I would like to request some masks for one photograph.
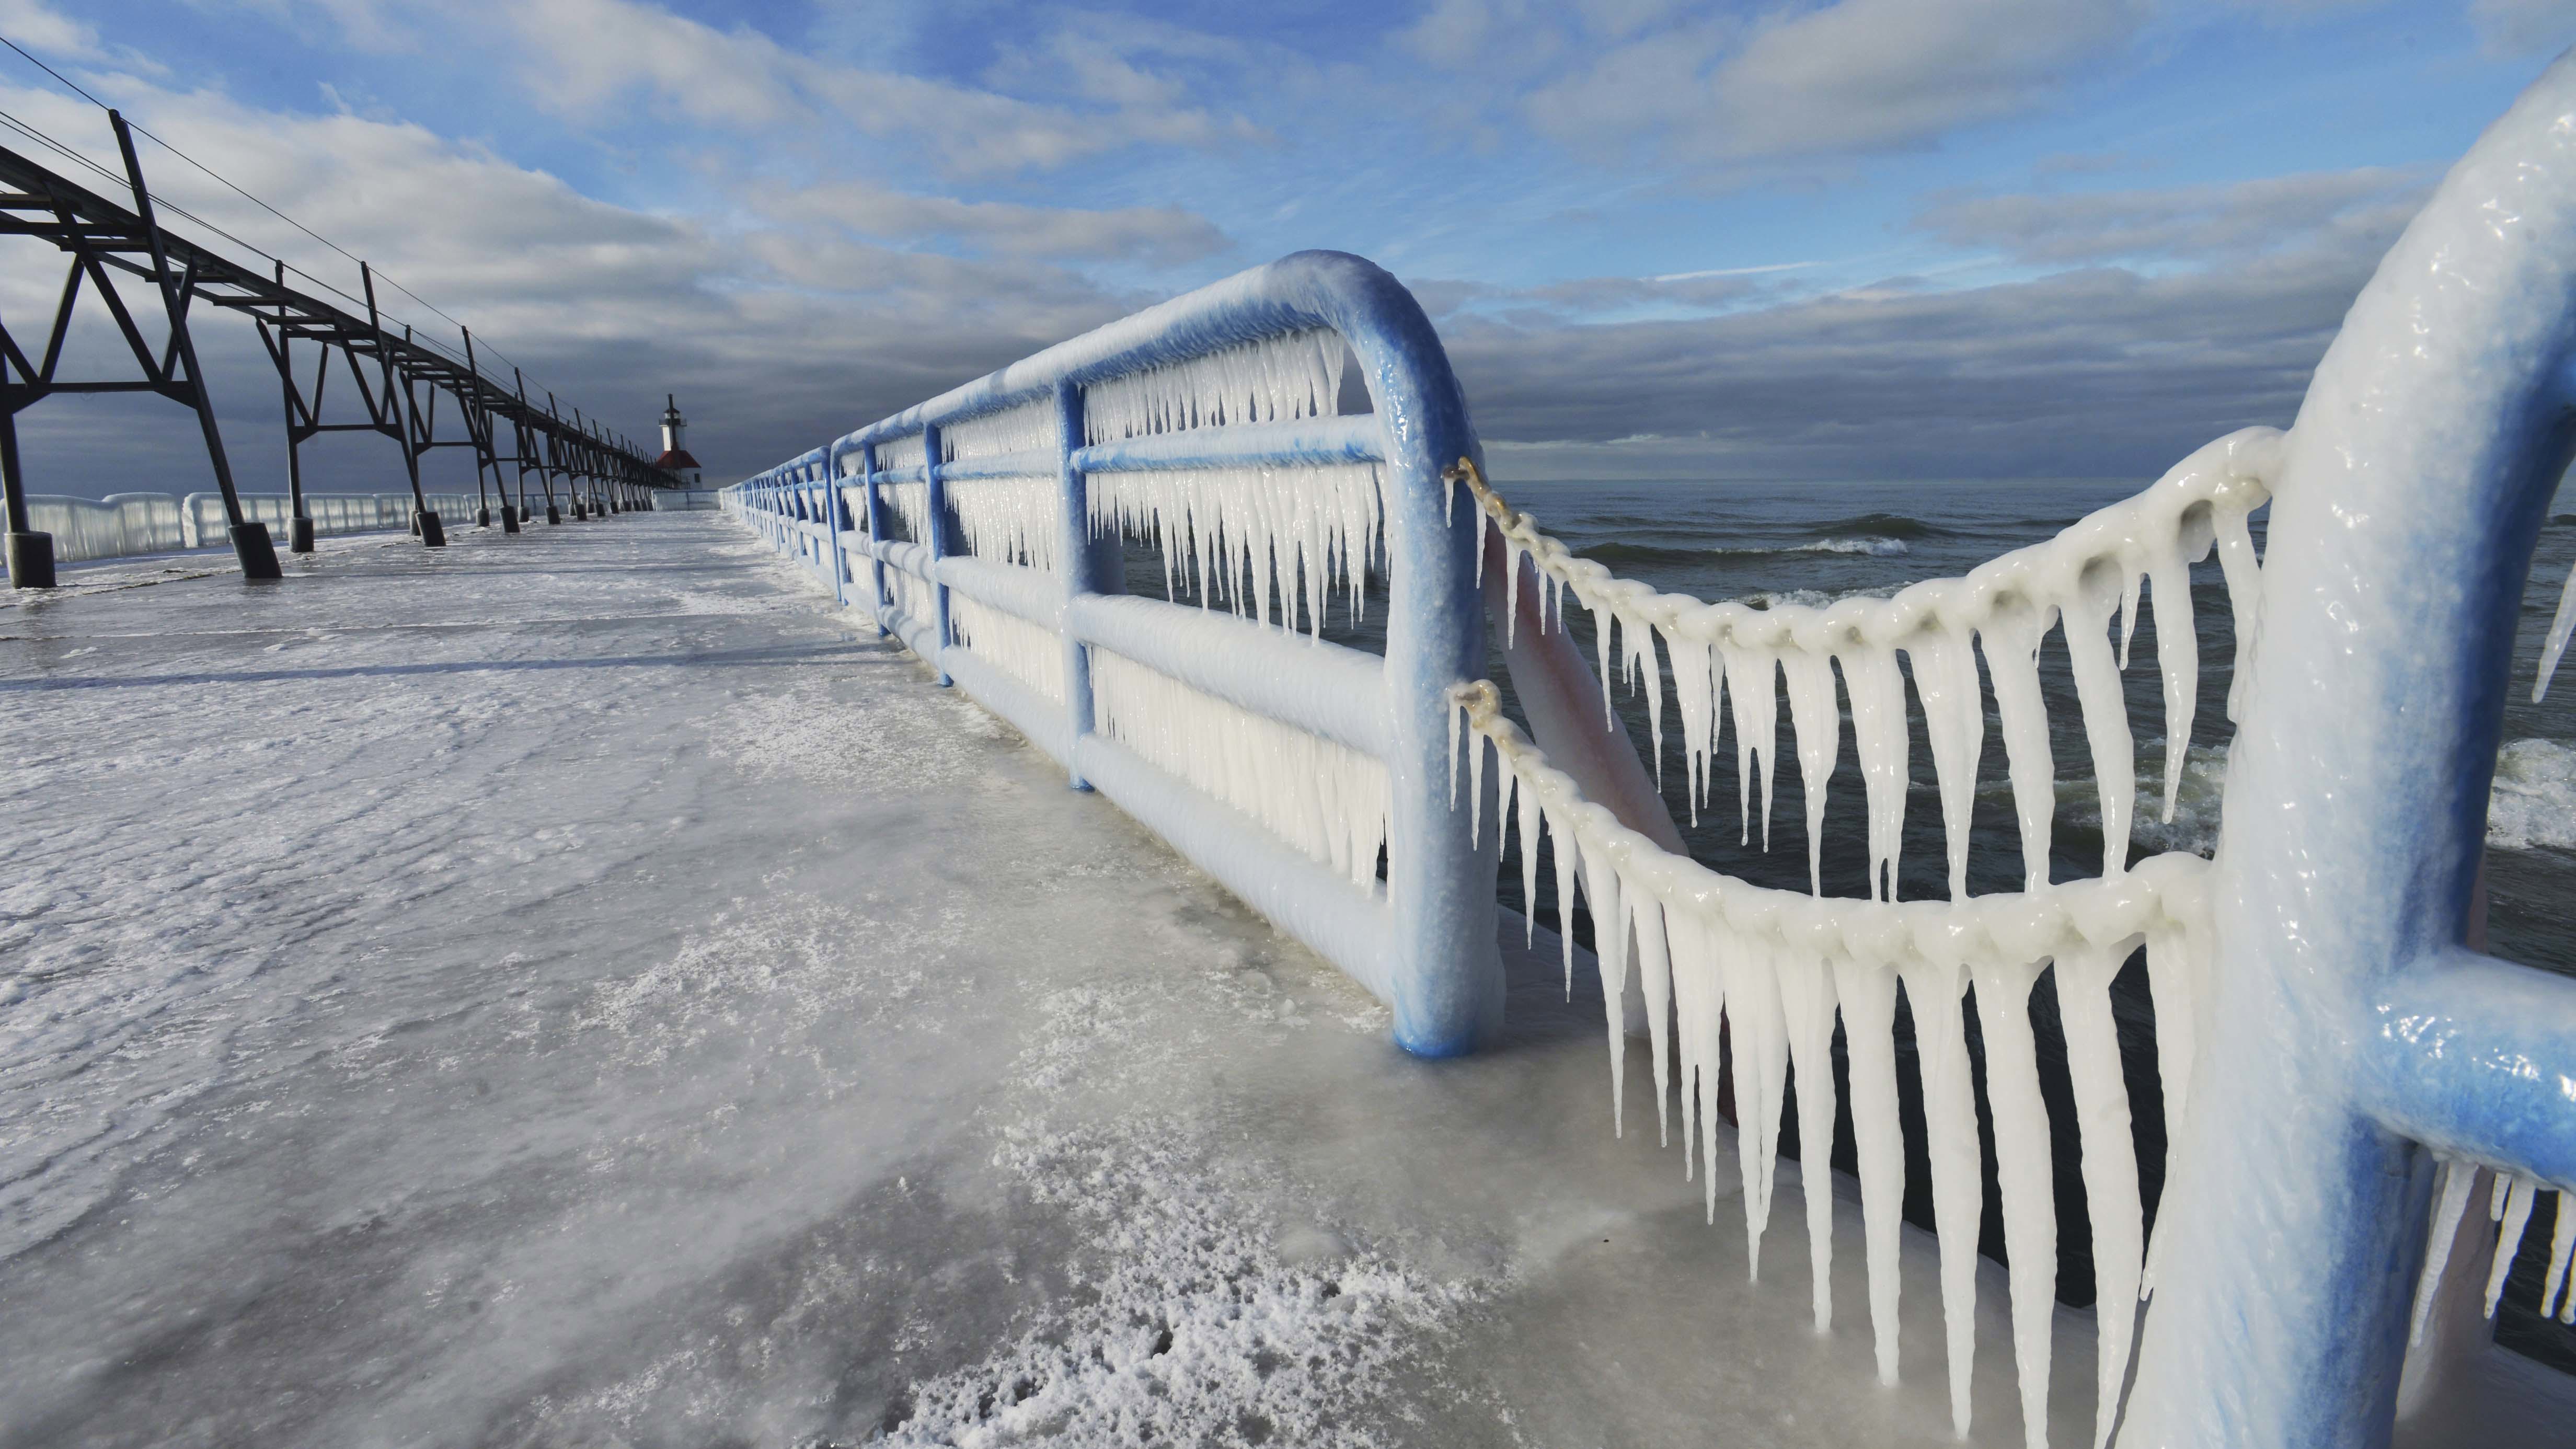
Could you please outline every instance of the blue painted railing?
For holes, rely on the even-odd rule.
[[[2432,1153],[2564,1188],[2576,1184],[2576,983],[2483,957],[2467,941],[2513,629],[2543,512],[2576,447],[2576,65],[2563,58],[2462,161],[2380,269],[2323,362],[2269,484],[2274,500],[2218,853],[2207,874],[2212,980],[2158,1236],[2155,1283],[2119,1441],[2132,1446],[2373,1446],[2388,1442],[2435,1177]],[[1444,470],[1480,455],[1455,378],[1423,313],[1390,276],[1357,257],[1305,252],[1135,315],[813,450],[728,490],[727,506],[939,669],[1253,905],[1389,1001],[1402,1045],[1430,1056],[1469,1050],[1499,1014],[1493,851],[1452,821],[1448,772],[1451,692],[1483,672],[1476,508],[1455,508]],[[1170,603],[1121,597],[1089,540],[1088,480],[1122,470],[1357,462],[1382,465],[1391,603],[1384,659]],[[1388,888],[1361,888],[1097,730],[1088,673],[1108,651],[1240,708],[1382,760],[1388,779]],[[1085,443],[1086,389],[1253,342],[1320,328],[1348,341],[1376,411]],[[939,431],[1040,399],[1054,409],[1059,566],[1051,574],[966,556],[949,537],[943,484],[987,465],[943,467]],[[1045,700],[955,638],[952,593],[1025,621],[1062,642],[1062,702]],[[928,538],[895,540],[883,488],[926,484]],[[880,469],[881,446],[921,437],[919,468]],[[927,607],[904,607],[898,574],[926,588]]]
[[[816,570],[841,600],[868,608],[888,631],[1065,765],[1076,788],[1096,787],[1263,913],[1374,991],[1393,1009],[1395,1039],[1417,1055],[1466,1052],[1499,1022],[1502,985],[1495,940],[1492,856],[1449,825],[1449,689],[1480,675],[1484,644],[1473,510],[1454,510],[1444,471],[1479,451],[1461,392],[1428,318],[1389,273],[1352,255],[1303,252],[1118,321],[800,455],[728,490],[728,506]],[[1090,545],[1087,480],[1105,472],[1377,464],[1386,532],[1387,638],[1384,658],[1182,604],[1117,595],[1115,571]],[[1250,713],[1315,734],[1384,763],[1388,781],[1386,881],[1366,890],[1282,843],[1274,832],[1145,760],[1096,728],[1091,651],[1104,649]],[[1086,445],[1083,415],[1087,388],[1318,330],[1339,337],[1356,359],[1374,411],[1171,431]],[[1051,572],[971,557],[951,537],[945,486],[964,475],[1031,471],[1033,458],[943,463],[941,431],[1037,402],[1054,408],[1059,566]],[[957,643],[951,596],[961,594],[1061,639],[1064,689],[1060,707]],[[929,538],[893,539],[886,487],[927,483]],[[925,463],[896,471],[879,467],[880,448],[919,437]],[[929,587],[929,610],[907,610],[889,585],[890,571]]]

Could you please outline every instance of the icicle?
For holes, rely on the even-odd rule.
[[[2226,712],[2230,722],[2240,719],[2244,689],[2253,676],[2253,661],[2260,633],[2260,572],[2246,514],[2224,509],[2213,512],[2219,559],[2233,614],[2235,652]]]
[[[1833,968],[1848,1054],[1855,1156],[1861,1190],[1872,1327],[1879,1382],[1891,1386],[1897,1383],[1902,1219],[1905,1167],[1893,1037],[1896,981],[1891,972],[1837,956]]]
[[[1718,965],[1719,933],[1711,921],[1697,912],[1679,908],[1666,916],[1674,971],[1675,1005],[1682,1079],[1689,1119],[1685,1121],[1685,1174],[1690,1171],[1692,1146],[1697,1144],[1703,1187],[1705,1220],[1715,1225],[1717,1145],[1725,1004],[1723,973]]]
[[[2195,718],[2198,668],[2196,635],[2187,564],[2178,548],[2157,551],[2151,564],[2152,604],[2156,618],[2156,648],[2163,685],[2166,753],[2161,821],[2173,822]]]
[[[2019,603],[1997,608],[1992,618],[1978,630],[1998,706],[1999,722],[2007,750],[2008,768],[2019,822],[2027,888],[2035,890],[2047,885],[2054,802],[2053,768],[2045,710],[2038,680],[2036,655],[2053,613]]]
[[[1685,759],[1685,791],[1689,821],[1696,827],[1699,808],[1707,788],[1709,756],[1714,746],[1716,731],[1715,717],[1718,693],[1714,650],[1685,641],[1668,632],[1658,630],[1673,664],[1674,688]]]
[[[2146,966],[2155,1020],[2155,1037],[2169,1163],[2177,1157],[2172,1145],[2180,1139],[2184,1126],[2190,1078],[2196,1051],[2198,1005],[2190,988],[2190,971],[2183,958],[2189,946],[2183,932],[2171,928],[2149,932],[2146,945]]]
[[[1835,1133],[1837,1099],[1831,1052],[1837,1013],[1834,975],[1826,962],[1799,959],[1794,949],[1769,952],[1784,1019],[1788,1057],[1795,1074],[1796,1106],[1801,1155],[1801,1185],[1808,1239],[1815,1332],[1829,1333],[1832,1317],[1831,1288],[1833,1204],[1831,1157]]]
[[[2081,1143],[2079,1160],[2092,1236],[2098,1335],[2096,1449],[2109,1443],[2130,1356],[2143,1266],[2143,1213],[2128,1098],[2110,999],[2111,982],[2126,956],[2126,943],[2110,951],[2087,946],[2062,953],[2055,962],[2056,984]]]
[[[2537,703],[2543,700],[2572,634],[2576,634],[2576,567],[2571,567],[2549,630],[2533,687],[2532,700]]]
[[[1838,759],[1841,720],[1835,697],[1830,659],[1795,649],[1782,656],[1805,805],[1812,894],[1821,895],[1820,865],[1823,824],[1830,778]]]
[[[1730,949],[1719,956],[1729,1009],[1738,1145],[1746,1223],[1749,1276],[1758,1281],[1760,1240],[1770,1214],[1787,1067],[1786,1024],[1770,957],[1775,945],[1758,935],[1733,935]]]
[[[1637,686],[1636,674],[1642,670],[1648,708],[1655,780],[1660,788],[1663,769],[1663,686],[1661,666],[1654,643],[1655,632],[1641,617],[1622,616],[1623,641],[1627,648],[1632,690]]]
[[[2541,1313],[2544,1318],[2556,1313],[2565,1289],[2572,1251],[2576,1251],[2576,1203],[2567,1189],[2559,1188],[2553,1193],[2554,1217],[2550,1263],[2545,1278]]]
[[[1894,650],[1872,646],[1837,656],[1851,708],[1855,745],[1867,798],[1871,898],[1883,901],[1895,900],[1906,798],[1909,790],[1910,742],[1903,683]]]
[[[2025,1441],[2029,1449],[2044,1449],[2057,1245],[2048,1119],[2040,1088],[2027,1000],[2037,969],[1979,962],[1974,970],[1979,1024],[1986,1049],[1986,1088],[1992,1115],[1999,1190],[2009,1262],[2008,1283]]]
[[[1976,1272],[1983,1186],[1982,1165],[1962,1005],[1965,984],[1959,966],[1949,963],[1919,963],[1899,972],[1915,1029],[1921,1075],[1947,1346],[1947,1361],[1954,1434],[1964,1440],[1969,1429],[1975,1329]]]
[[[2410,1345],[2421,1346],[2441,1278],[2469,1198],[2477,1170],[2475,1163],[2442,1157],[2443,1178],[2424,1262],[2418,1281],[2409,1336]]]
[[[2084,728],[2092,757],[2102,821],[2104,848],[2102,875],[2113,876],[2126,872],[2134,794],[2135,754],[2120,677],[2109,647],[2101,581],[2095,568],[2067,602],[2063,623]]]
[[[1777,661],[1768,651],[1721,645],[1727,700],[1736,733],[1741,844],[1749,844],[1751,803],[1755,770],[1759,771],[1764,829],[1763,850],[1769,850],[1778,720]]]
[[[1660,1145],[1670,1145],[1667,1099],[1670,1088],[1668,1061],[1673,993],[1672,966],[1662,903],[1650,894],[1622,880],[1621,897],[1630,914],[1638,952],[1639,980],[1647,1015]]]
[[[1627,923],[1621,900],[1621,880],[1608,861],[1595,853],[1587,851],[1580,879],[1590,910],[1595,936],[1594,947],[1603,993],[1611,1053],[1614,1136],[1624,1136],[1624,998],[1628,974]]]
[[[1468,753],[1470,836],[1471,845],[1481,840],[1481,816],[1483,765],[1487,750],[1486,741],[1479,735],[1471,744]]]
[[[1540,807],[1535,791],[1524,788],[1520,793],[1517,805],[1517,820],[1524,895],[1525,945],[1534,946],[1537,869],[1540,822]]]
[[[2503,1213],[2502,1226],[2492,1260],[2483,1300],[2484,1316],[2493,1319],[2508,1275],[2519,1250],[2531,1214],[2538,1183],[2517,1175],[2508,1178],[2500,1172],[2497,1176],[2500,1185],[2510,1185]]]
[[[2120,559],[2122,590],[2120,609],[2121,634],[2117,658],[2117,669],[2124,674],[2128,667],[2132,643],[2138,620],[2143,575],[2125,556]]]
[[[1942,804],[1948,858],[1950,899],[1967,900],[1967,866],[1976,784],[1984,737],[1984,712],[1972,641],[1967,634],[1940,624],[1915,637],[1905,646],[1912,663],[1916,690],[1924,709],[1928,745],[1933,756]]]
[[[1544,824],[1554,843],[1553,858],[1559,935],[1563,954],[1565,998],[1570,1002],[1573,968],[1574,934],[1572,915],[1575,901],[1574,878],[1579,851],[1574,839],[1557,812],[1545,812]]]

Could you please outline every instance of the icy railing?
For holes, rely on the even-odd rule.
[[[108,495],[104,500],[33,494],[27,500],[34,529],[53,535],[57,559],[72,562],[226,546],[226,519],[219,493],[176,495],[137,492]],[[413,503],[408,494],[305,494],[306,510],[321,537],[409,528]],[[291,520],[290,495],[245,493],[238,495],[246,520],[266,523],[282,538]],[[470,516],[477,505],[474,494],[426,494],[432,509],[448,516]]]
[[[1612,1019],[1614,1084],[1619,1075],[1629,931],[1637,943],[1660,1105],[1673,1052],[1713,1149],[1719,1015],[1730,999],[1748,1237],[1758,1258],[1787,1072],[1797,1071],[1801,1143],[1832,1143],[1835,1095],[1829,1053],[1838,1015],[1847,1036],[1880,1374],[1896,1373],[1896,1230],[1904,1186],[1893,1033],[1897,983],[1904,982],[1922,1060],[1955,1426],[1966,1433],[1982,1179],[1962,999],[1973,987],[1983,1039],[2025,1433],[2044,1442],[2057,1258],[2051,1141],[2028,1005],[2039,975],[2053,966],[2082,1139],[2105,1147],[2081,1152],[2099,1304],[2136,1303],[2145,1284],[2144,1213],[2109,987],[2134,949],[2146,947],[2169,1141],[2180,1135],[2207,958],[2198,858],[2171,854],[2128,864],[2135,752],[2121,680],[2142,608],[2154,608],[2167,740],[2164,812],[2170,819],[2191,735],[2199,668],[2189,569],[2218,551],[2240,642],[2257,638],[2258,562],[2248,522],[2280,457],[2280,433],[2252,428],[2203,447],[2145,491],[1956,578],[1916,582],[1890,597],[1759,608],[1659,592],[1576,555],[1494,492],[1470,462],[1454,472],[1498,541],[1510,629],[1525,571],[1542,590],[1540,625],[1562,631],[1568,592],[1592,614],[1605,708],[1616,672],[1645,691],[1656,760],[1663,758],[1664,673],[1669,660],[1693,817],[1709,798],[1722,723],[1733,722],[1741,837],[1749,844],[1757,790],[1767,850],[1783,690],[1806,805],[1811,897],[1761,889],[1664,850],[1591,801],[1502,716],[1489,682],[1458,693],[1467,724],[1503,761],[1502,791],[1517,796],[1525,900],[1535,900],[1538,835],[1554,837],[1559,902],[1590,901]],[[2053,632],[2067,653],[2102,804],[2106,852],[2097,881],[2049,884],[2056,787],[2039,655]],[[1970,819],[1987,730],[1982,655],[2004,741],[2026,878],[2023,892],[1969,897]],[[1949,902],[1894,901],[1913,750],[1906,675],[1922,704],[1948,845]],[[1846,701],[1867,807],[1867,898],[1822,896],[1824,813],[1842,750]],[[2096,1444],[2108,1441],[2130,1355],[2131,1314],[2101,1314]],[[1807,1195],[1820,1331],[1829,1319],[1830,1192]],[[1469,788],[1481,802],[1482,744],[1468,758]],[[1666,1015],[1679,1011],[1682,1039],[1666,1042]]]
[[[1336,253],[1303,253],[1136,315],[811,451],[726,491],[726,509],[812,569],[818,580],[1066,764],[1076,786],[1097,786],[1242,896],[1391,1002],[1399,1041],[1433,1055],[1465,1050],[1499,1011],[1499,972],[1471,847],[1424,826],[1441,811],[1436,782],[1446,688],[1473,674],[1472,530],[1446,516],[1440,461],[1474,447],[1454,380],[1420,307],[1377,267]],[[1333,603],[1356,625],[1374,580],[1393,600],[1382,658],[1322,638]],[[1124,595],[1124,543],[1158,549],[1166,584],[1162,600]],[[1356,353],[1374,410],[1343,415],[1344,368]]]
[[[1675,1071],[1681,1086],[1685,1167],[1695,1140],[1712,1224],[1722,1062],[1730,1066],[1749,1260],[1757,1278],[1790,1073],[1795,1072],[1797,1125],[1810,1176],[1804,1192],[1816,1330],[1831,1326],[1832,1191],[1822,1183],[1838,1107],[1831,1048],[1838,1020],[1846,1037],[1875,1353],[1881,1382],[1897,1380],[1898,1252],[1905,1173],[1894,1026],[1901,982],[1920,1054],[1954,1429],[1967,1434],[1983,1177],[1963,1001],[1975,990],[2007,1246],[2014,1344],[2027,1443],[2044,1445],[2057,1260],[2051,1141],[2027,1004],[2041,972],[2054,966],[2081,1135],[2107,1149],[2083,1152],[2098,1304],[2134,1304],[2148,1285],[2143,1209],[2110,997],[2111,978],[2143,945],[2156,1009],[2167,1122],[2180,1124],[2206,952],[2204,861],[2184,853],[2150,857],[2124,875],[1943,902],[1898,902],[1806,896],[1752,885],[1665,850],[1583,795],[1501,712],[1494,685],[1481,681],[1455,694],[1467,733],[1466,798],[1480,802],[1487,747],[1500,763],[1496,834],[1518,829],[1526,899],[1533,899],[1538,842],[1551,839],[1560,907],[1582,895],[1593,919],[1610,1035],[1615,1130],[1622,1110],[1630,940],[1649,1031],[1660,1130]],[[2131,1314],[2101,1314],[2096,1444],[2107,1442],[2129,1358]],[[1571,990],[1573,932],[1560,929]]]
[[[2280,463],[2281,433],[2252,427],[2203,446],[2140,495],[2095,512],[2053,539],[2005,554],[1959,578],[1918,582],[1885,599],[1856,597],[1826,605],[1710,603],[1621,578],[1542,533],[1470,472],[1461,477],[1504,548],[1506,587],[1516,599],[1525,558],[1548,593],[1546,616],[1562,627],[1562,595],[1570,591],[1593,615],[1606,696],[1614,658],[1646,679],[1656,757],[1662,759],[1662,672],[1649,638],[1659,638],[1671,661],[1694,813],[1706,801],[1723,699],[1736,727],[1739,798],[1749,842],[1750,781],[1759,774],[1767,833],[1782,680],[1807,802],[1811,874],[1819,891],[1821,821],[1842,735],[1832,676],[1842,674],[1869,811],[1870,895],[1884,899],[1893,890],[1911,741],[1897,656],[1904,656],[1923,710],[1942,801],[1952,897],[1965,897],[1971,811],[1985,734],[1978,656],[1992,681],[2029,886],[2046,884],[2055,804],[2053,763],[2038,660],[2045,637],[2057,632],[2070,661],[2102,808],[2105,875],[2125,869],[2136,793],[2134,744],[2120,681],[2143,606],[2154,609],[2165,718],[2163,818],[2170,823],[2181,785],[2197,703],[2198,667],[2189,569],[2216,549],[2231,605],[2238,651],[2227,712],[2232,720],[2259,641],[2259,566],[2247,516],[2271,497],[2265,478]]]
[[[2053,970],[2080,1141],[2097,1302],[2096,1446],[2108,1443],[2119,1417],[2137,1323],[2118,1307],[2150,1297],[2156,1281],[2110,991],[2113,978],[2142,947],[2153,1002],[2170,1194],[2190,1121],[2189,1082],[2210,1006],[2209,862],[2177,852],[2128,863],[2136,781],[2123,677],[2142,609],[2152,608],[2165,723],[2164,815],[2170,821],[2186,760],[2200,680],[2189,570],[2216,550],[2239,649],[2226,710],[2235,719],[2261,639],[2261,567],[2247,518],[2270,499],[2285,435],[2258,427],[2207,444],[2142,493],[1957,577],[1825,605],[1710,603],[1621,578],[1543,533],[1464,461],[1452,472],[1497,539],[1507,628],[1516,628],[1524,573],[1541,589],[1540,627],[1563,632],[1565,593],[1592,614],[1605,708],[1616,676],[1643,690],[1659,766],[1669,665],[1693,816],[1709,799],[1722,722],[1734,725],[1740,839],[1749,845],[1757,789],[1767,850],[1782,691],[1806,801],[1811,895],[1761,888],[1669,851],[1587,797],[1507,718],[1488,680],[1452,691],[1462,722],[1466,824],[1481,841],[1486,751],[1499,762],[1494,849],[1518,830],[1524,901],[1537,900],[1538,842],[1551,840],[1560,911],[1581,897],[1594,919],[1611,1041],[1614,1131],[1619,1125],[1631,942],[1649,1030],[1659,1118],[1676,1072],[1685,1106],[1684,1152],[1714,1153],[1721,1070],[1731,1069],[1749,1254],[1757,1272],[1790,1073],[1802,1145],[1833,1142],[1837,1096],[1830,1048],[1839,1022],[1846,1041],[1875,1345],[1882,1380],[1896,1376],[1897,1239],[1905,1181],[1893,1030],[1901,983],[1920,1055],[1955,1429],[1967,1432],[1982,1183],[1963,1001],[1977,998],[2025,1441],[2044,1445],[2057,1259],[2052,1149],[2029,1007],[2040,974]],[[2055,772],[2038,664],[2050,633],[2063,641],[2102,806],[2105,853],[2096,879],[2049,883]],[[2479,1168],[2495,1173],[2488,1210],[2501,1232],[2483,1298],[2490,1319],[2540,1194],[2570,1190],[2508,1168],[2441,1153],[2444,1169],[2411,1334],[2418,1341]],[[1992,686],[2027,876],[2023,891],[1967,895],[1970,823]],[[1912,749],[1905,676],[1921,702],[1948,844],[1948,901],[1894,900]],[[1818,850],[1847,707],[1867,805],[1868,896],[1826,898]],[[2576,1215],[2559,1199],[2542,1309],[2576,1323]],[[1817,1330],[1830,1325],[1831,1193],[1810,1190],[1806,1203]],[[2572,631],[2563,599],[2550,644]],[[1561,929],[1571,985],[1573,935]]]

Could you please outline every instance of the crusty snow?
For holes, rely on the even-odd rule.
[[[1384,1011],[900,652],[715,514],[457,534],[442,554],[393,536],[330,540],[277,586],[246,587],[206,555],[69,568],[61,594],[0,603],[0,1327],[0,1445],[687,1445],[1189,1443],[1928,1445],[1951,1443],[1931,1240],[1907,1229],[1901,1387],[1876,1386],[1854,1202],[1837,1202],[1836,1330],[1814,1336],[1801,1255],[1781,1249],[1750,1285],[1741,1232],[1713,1227],[1636,1100],[1611,1136],[1597,998],[1561,1001],[1553,940],[1516,959],[1511,1039],[1475,1060],[1423,1064],[1393,1048]],[[1981,1266],[1978,1442],[2019,1443],[2001,1270]],[[2091,1317],[2062,1311],[2051,1413],[2057,1443],[2083,1443],[2091,1424]]]

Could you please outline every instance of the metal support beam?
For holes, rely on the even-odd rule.
[[[265,525],[246,520],[243,513],[187,319],[188,290],[175,278],[128,127],[121,114],[111,108],[109,117],[134,196],[137,215],[150,250],[153,278],[162,298],[170,330],[170,354],[186,374],[186,391],[197,417],[226,512],[231,543],[244,579],[276,579],[283,575]],[[175,371],[165,362],[165,374]]]

